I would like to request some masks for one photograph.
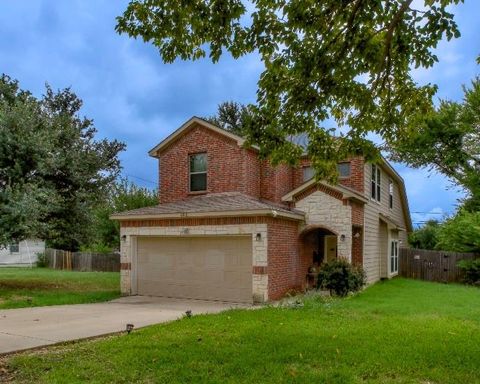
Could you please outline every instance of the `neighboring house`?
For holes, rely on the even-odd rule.
[[[6,247],[0,248],[0,265],[29,265],[34,264],[37,260],[37,253],[41,253],[45,251],[45,242],[41,240],[31,239],[15,242]]]
[[[159,160],[159,205],[116,214],[111,217],[121,222],[121,289],[124,294],[135,294],[245,302],[262,302],[278,299],[290,291],[304,288],[309,267],[340,256],[365,267],[369,283],[396,275],[398,270],[398,247],[407,245],[407,234],[412,228],[403,180],[385,160],[373,165],[365,163],[360,156],[339,164],[340,180],[336,186],[314,180],[308,158],[303,158],[299,167],[283,165],[272,167],[268,161],[260,159],[255,148],[243,148],[244,139],[198,118],[193,117],[148,153]]]

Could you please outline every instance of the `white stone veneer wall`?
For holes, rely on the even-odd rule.
[[[121,263],[131,263],[131,270],[121,270],[121,293],[127,295],[136,294],[135,278],[134,256],[136,249],[136,236],[175,236],[184,237],[205,235],[210,236],[246,235],[250,234],[252,237],[252,266],[267,266],[268,261],[267,256],[267,224],[240,224],[238,225],[215,225],[193,226],[159,227],[131,227],[121,228],[121,239],[124,235],[126,240],[121,240]],[[252,279],[252,284],[253,300],[256,302],[263,302],[268,300],[268,274],[253,274]],[[257,233],[261,233],[261,240],[257,242],[256,237]]]
[[[337,244],[338,256],[346,258],[351,261],[352,235],[351,207],[347,205],[343,205],[342,201],[320,191],[316,191],[295,204],[296,209],[305,212],[305,226],[315,225],[322,226],[330,229],[338,234]],[[340,238],[341,235],[345,235],[345,239],[343,242]]]

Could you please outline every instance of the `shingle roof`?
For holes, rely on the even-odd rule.
[[[180,201],[156,205],[118,213],[111,216],[114,219],[125,219],[137,217],[151,217],[192,214],[208,216],[213,213],[217,216],[222,213],[247,212],[254,214],[256,210],[261,214],[265,214],[265,211],[269,211],[275,216],[276,214],[283,215],[287,214],[297,216],[298,219],[303,219],[304,213],[297,210],[291,210],[283,206],[277,205],[273,203],[259,200],[247,195],[237,192],[225,192],[191,197]]]

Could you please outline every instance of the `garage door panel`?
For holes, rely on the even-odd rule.
[[[142,260],[142,262],[138,262],[137,264],[138,268],[159,270],[172,269],[176,268],[175,267],[175,261],[173,257],[167,257],[163,255],[158,256],[160,257],[150,257],[146,260]]]
[[[193,266],[198,268],[199,266],[200,268],[203,267],[205,264],[205,255],[197,254],[199,255],[195,255],[192,259]]]
[[[192,265],[192,256],[186,253],[180,253],[184,251],[180,250],[176,253],[171,256],[176,259],[175,260],[177,269],[178,268],[186,268]]]
[[[218,268],[223,268],[225,255],[220,252],[216,252],[208,251],[207,255],[205,255],[204,263],[207,268],[209,267]]]
[[[223,280],[228,281],[234,286],[241,286],[245,281],[245,279],[240,272],[236,271],[224,271],[223,276]]]
[[[138,273],[141,277],[142,275],[142,280],[149,281],[154,281],[162,280],[167,281],[171,278],[173,271],[168,269],[164,270],[158,269],[160,270],[150,269],[146,269],[144,270],[139,270]]]
[[[146,238],[140,237],[137,242],[137,286],[139,294],[174,297],[247,302],[252,302],[252,245],[250,236],[246,237],[193,237],[189,238],[169,237],[160,238],[150,237]]]
[[[202,280],[208,280],[208,285],[222,285],[222,284],[226,285],[230,285],[232,282],[229,281],[224,279],[224,274],[222,270],[207,270],[202,277]]]

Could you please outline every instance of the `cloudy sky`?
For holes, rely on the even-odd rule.
[[[253,55],[236,61],[225,57],[216,65],[207,61],[163,63],[154,47],[114,33],[115,17],[122,13],[128,2],[124,0],[0,0],[0,71],[20,81],[22,87],[41,97],[46,82],[56,89],[71,87],[84,102],[83,114],[93,119],[101,137],[115,138],[127,143],[127,151],[121,155],[125,176],[139,184],[154,188],[156,181],[156,162],[147,156],[147,151],[192,115],[205,116],[212,115],[221,101],[232,100],[247,103],[255,101],[256,82],[262,69],[262,63]],[[480,67],[475,64],[475,59],[480,53],[480,30],[478,23],[480,4],[479,0],[466,0],[464,4],[452,8],[462,34],[461,39],[442,43],[436,51],[440,61],[433,69],[415,71],[415,77],[419,83],[434,83],[439,86],[438,97],[458,100],[462,98],[461,84],[468,84],[473,77],[480,74]],[[439,218],[454,211],[457,199],[463,195],[445,179],[426,170],[415,170],[396,164],[406,183],[413,221],[419,223],[430,217]]]

